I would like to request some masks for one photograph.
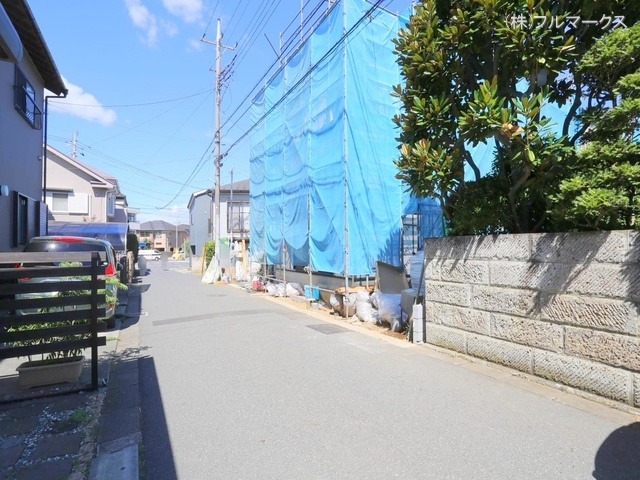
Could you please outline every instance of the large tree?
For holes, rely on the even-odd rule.
[[[400,128],[399,178],[404,179],[415,194],[439,197],[450,229],[455,233],[529,232],[552,229],[554,218],[548,214],[562,174],[575,152],[573,146],[589,125],[583,123],[577,132],[571,132],[572,121],[579,111],[583,96],[583,73],[577,69],[579,59],[604,32],[604,27],[620,26],[614,17],[628,14],[625,2],[468,0],[462,1],[425,0],[417,5],[406,27],[400,31],[395,43],[404,83],[395,87],[395,93],[402,102],[402,111],[394,120]],[[490,139],[495,142],[492,170],[483,177],[470,152],[472,147]],[[552,119],[544,114],[544,106],[551,102],[565,106],[569,113],[560,128],[552,128]],[[472,179],[465,181],[465,171],[472,172]],[[612,19],[608,26],[601,23],[608,18]]]
[[[628,29],[614,31],[600,39],[582,58],[576,71],[582,76],[586,97],[580,117],[581,124],[589,127],[582,136],[577,155],[566,169],[566,178],[560,182],[558,193],[553,196],[552,212],[559,222],[564,222],[567,228],[594,229],[620,229],[637,227],[636,217],[640,209],[640,23]]]

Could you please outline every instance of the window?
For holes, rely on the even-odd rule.
[[[89,214],[89,195],[84,193],[66,192],[57,192],[47,192],[46,201],[50,208],[52,213],[58,213],[81,214],[85,215]]]
[[[243,236],[249,232],[249,210],[250,202],[227,202],[227,231]]]
[[[38,130],[42,128],[42,113],[36,102],[35,90],[20,69],[16,65],[15,70],[14,97],[14,105],[16,109],[33,128]]]
[[[52,193],[52,198],[51,207],[53,212],[69,212],[68,203],[68,193]]]
[[[114,216],[115,214],[115,195],[111,193],[107,194],[107,215],[110,216]]]

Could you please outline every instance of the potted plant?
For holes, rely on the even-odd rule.
[[[21,388],[29,388],[66,382],[73,383],[77,382],[81,374],[85,358],[82,354],[82,349],[74,348],[53,352],[42,356],[41,360],[34,360],[28,355],[28,361],[21,364],[16,369],[19,375],[19,384]],[[32,331],[49,328],[66,326],[81,325],[89,323],[91,319],[87,319],[40,323],[36,325],[31,324],[10,328],[9,331]],[[59,341],[65,341],[86,339],[90,337],[91,333],[74,333],[51,338],[48,340]],[[106,304],[117,302],[117,296],[111,288],[101,289],[97,293],[105,294]],[[25,346],[46,343],[42,337],[15,342],[16,345]],[[129,288],[118,280],[116,276],[108,276],[104,278],[107,285],[113,285],[118,288]],[[81,290],[57,292],[55,296],[78,296],[88,292]],[[61,262],[60,267],[68,267],[81,266],[81,262]],[[38,313],[44,314],[56,311],[60,311],[60,307],[54,308],[47,308],[39,309]],[[89,279],[85,277],[61,277],[66,281],[72,281]]]

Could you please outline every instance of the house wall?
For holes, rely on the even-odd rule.
[[[190,244],[195,247],[195,254],[200,256],[205,242],[213,238],[209,227],[210,217],[215,219],[215,215],[211,201],[211,197],[205,194],[199,196],[194,199],[189,210],[190,236]],[[220,216],[221,238],[229,238],[231,235],[227,228],[228,216],[228,203],[231,197],[230,192],[225,191],[221,191],[220,196]],[[248,192],[233,192],[233,202],[249,202],[250,198]],[[234,234],[234,239],[239,240],[239,234]],[[248,234],[245,234],[245,238],[248,239]],[[213,225],[214,231],[217,225]]]
[[[50,202],[50,196],[47,200],[52,217],[56,221],[79,222],[87,221],[96,222],[107,222],[111,219],[107,216],[107,190],[103,188],[97,188],[89,183],[94,177],[78,169],[71,170],[68,163],[49,151],[47,162],[47,193],[58,192],[73,192],[74,194],[87,195],[88,200],[85,211],[63,213],[54,211]]]
[[[222,233],[220,237],[224,238],[231,237],[230,229],[228,229],[228,209],[229,211],[228,203],[230,200],[230,192],[221,193],[221,200],[220,204],[221,212],[221,229]],[[233,192],[233,202],[250,202],[250,198],[248,193],[241,193]],[[236,233],[233,236],[236,241],[241,238],[240,234]],[[244,236],[248,241],[248,232]]]
[[[153,237],[153,248],[162,251],[169,251],[169,245],[168,236],[166,232],[158,234],[156,233]]]
[[[0,196],[0,251],[21,251],[23,246],[12,247],[13,223],[13,192],[17,191],[37,201],[42,200],[42,176],[43,130],[34,129],[14,107],[14,86],[15,64],[0,60],[0,185],[7,185],[10,190],[10,196]],[[26,51],[19,67],[34,89],[37,106],[43,109],[44,84]]]
[[[419,322],[414,322],[414,338],[424,338],[428,343],[497,363],[562,384],[636,406],[640,406],[640,265],[640,233],[629,231],[588,233],[509,235],[472,237],[425,238],[426,286],[424,337]]]
[[[201,255],[204,243],[212,238],[209,228],[212,211],[211,197],[207,195],[201,195],[194,199],[189,210],[190,240],[190,244],[195,251],[195,255]]]

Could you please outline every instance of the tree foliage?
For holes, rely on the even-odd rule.
[[[548,215],[565,167],[573,162],[575,142],[588,127],[588,122],[582,124],[579,131],[571,135],[571,123],[578,113],[583,95],[583,71],[577,69],[578,61],[603,31],[597,26],[586,24],[582,20],[598,19],[622,6],[624,2],[501,0],[471,0],[461,1],[425,0],[417,5],[406,27],[400,31],[395,42],[403,83],[393,88],[402,105],[401,113],[393,119],[399,127],[400,156],[396,161],[400,177],[415,194],[439,197],[450,230],[453,234],[544,231],[552,229],[558,217]],[[492,169],[484,178],[470,153],[473,147],[491,140],[495,142]],[[555,128],[543,107],[551,102],[567,106],[569,114],[562,125]],[[569,17],[581,18],[581,22],[556,28],[553,22],[564,21]],[[546,20],[546,28],[535,25],[534,18]]]
[[[136,260],[137,260],[139,249],[139,240],[136,234],[134,233],[128,233],[126,239],[126,247],[127,251],[129,251],[133,252],[134,258]]]
[[[566,221],[567,228],[610,229],[632,228],[636,226],[636,216],[640,208],[640,144],[639,140],[640,124],[640,23],[628,29],[617,30],[605,36],[586,53],[577,68],[586,85],[587,103],[579,118],[582,123],[590,126],[585,132],[575,160],[568,166],[566,178],[560,182],[558,193],[554,197],[553,213],[559,222]]]

